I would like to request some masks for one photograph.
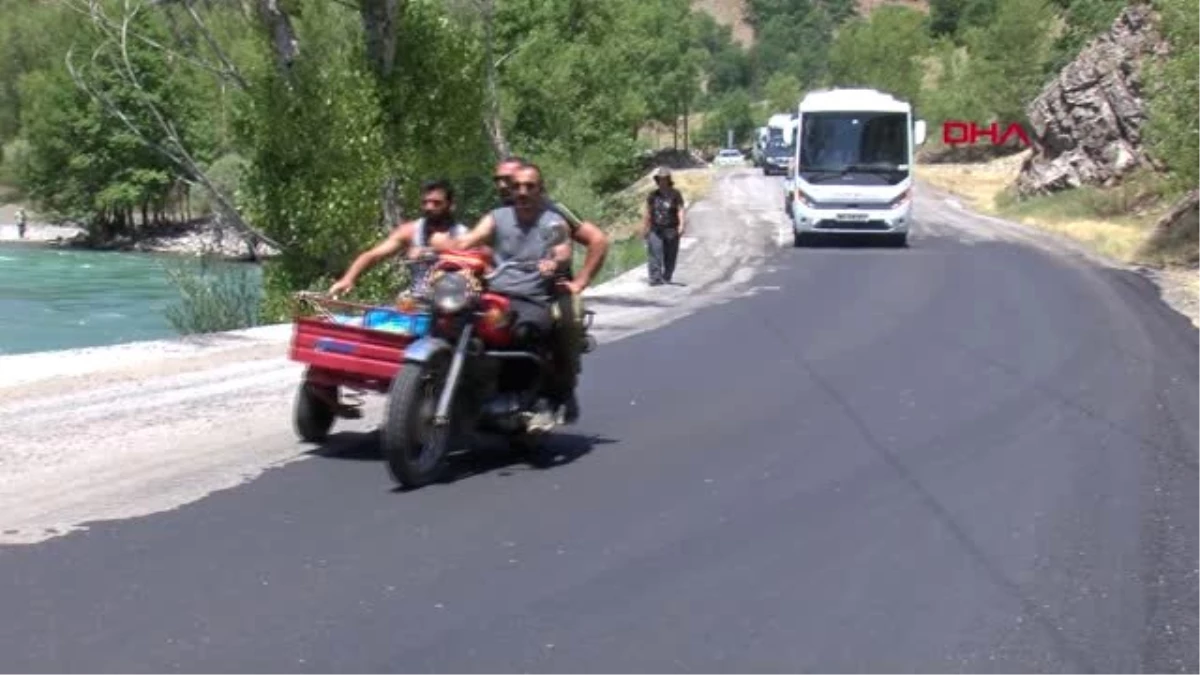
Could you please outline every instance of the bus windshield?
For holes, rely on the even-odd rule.
[[[908,159],[908,115],[900,113],[847,112],[804,113],[802,121],[799,161],[799,172],[806,181],[820,181],[829,177],[842,177],[844,181],[865,184],[895,184],[906,178],[909,172]]]

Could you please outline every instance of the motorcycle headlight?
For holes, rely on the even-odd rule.
[[[465,308],[469,301],[471,293],[471,287],[467,278],[460,274],[442,274],[434,281],[431,288],[433,303],[438,310],[444,313],[456,313]]]

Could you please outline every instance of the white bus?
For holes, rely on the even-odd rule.
[[[868,89],[834,89],[810,92],[799,103],[795,146],[788,183],[788,211],[792,219],[796,246],[800,246],[817,234],[856,234],[873,233],[897,245],[905,245],[912,220],[914,148],[925,141],[926,125],[923,120],[912,120],[912,105],[879,91]]]

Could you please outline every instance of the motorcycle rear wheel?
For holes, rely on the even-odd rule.
[[[335,420],[336,414],[330,402],[338,399],[338,391],[336,387],[321,387],[303,381],[298,389],[294,405],[293,426],[298,437],[303,441],[309,443],[319,443],[326,440]]]
[[[448,368],[441,362],[420,365],[404,364],[391,386],[385,416],[381,429],[381,448],[390,474],[394,481],[406,489],[417,489],[438,480],[445,467],[455,424],[453,411],[448,424],[434,425],[433,419],[439,397],[445,382]]]

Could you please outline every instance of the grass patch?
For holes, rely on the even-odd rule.
[[[596,277],[591,282],[592,286],[608,281],[628,271],[646,263],[647,255],[645,240],[635,235],[611,241],[605,263]],[[574,256],[574,267],[577,271],[582,266],[585,254],[581,248],[577,247]]]
[[[1147,239],[1152,233],[1154,224],[1167,209],[1162,183],[1143,175],[1114,188],[1083,187],[1048,195],[1019,199],[1007,188],[994,197],[996,211],[1002,216],[1069,237],[1110,258],[1124,262],[1136,262]]]
[[[1119,186],[1111,188],[1083,187],[1047,195],[1018,199],[1012,188],[1026,153],[979,164],[943,164],[917,166],[918,178],[960,197],[974,209],[1067,237],[1115,260],[1123,262],[1154,262],[1141,259],[1140,255],[1157,219],[1162,216],[1170,206],[1163,179],[1151,174],[1135,175]]]
[[[915,171],[916,177],[930,184],[960,197],[976,210],[986,213],[998,214],[997,197],[1013,184],[1027,152],[1016,155],[982,163],[965,163],[919,164]]]
[[[183,335],[210,333],[248,328],[261,324],[262,285],[256,269],[249,265],[216,261],[204,257],[199,260],[178,260],[164,263],[164,271],[181,296],[179,301],[165,310],[166,317],[173,328]]]

